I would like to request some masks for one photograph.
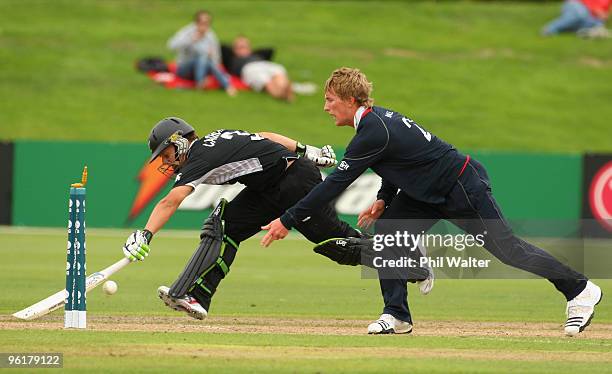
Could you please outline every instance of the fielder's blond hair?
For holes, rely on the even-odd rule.
[[[372,83],[368,81],[366,76],[359,69],[346,67],[343,67],[335,70],[325,84],[325,92],[332,91],[343,100],[347,100],[353,97],[360,106],[372,107],[374,101],[370,96],[372,89]]]

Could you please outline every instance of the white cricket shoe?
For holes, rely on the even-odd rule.
[[[371,323],[368,327],[368,334],[399,334],[410,333],[412,330],[412,326],[410,323],[397,319],[389,314],[382,314],[379,319]]]
[[[184,296],[179,298],[174,298],[169,295],[169,288],[166,286],[160,286],[157,291],[160,299],[169,307],[177,311],[185,312],[193,318],[201,320],[205,319],[207,316],[207,312],[199,303],[196,299],[189,295]]]
[[[426,295],[430,293],[434,286],[434,272],[432,267],[430,265],[428,260],[424,267],[428,270],[429,274],[426,279],[421,281],[417,281],[421,295]],[[421,254],[422,257],[427,257],[427,252],[426,247],[419,242],[417,246]]]
[[[577,296],[568,302],[566,312],[568,318],[565,325],[565,333],[569,336],[574,336],[583,331],[590,323],[594,315],[594,307],[602,300],[602,292],[600,288],[590,281],[587,281],[586,288]]]

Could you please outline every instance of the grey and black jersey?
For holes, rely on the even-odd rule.
[[[193,142],[189,150],[186,163],[177,172],[174,187],[188,185],[194,188],[200,184],[211,184],[215,185],[228,184],[239,182],[255,190],[261,190],[279,180],[287,165],[287,160],[297,158],[296,154],[279,144],[256,134],[240,130],[226,130],[222,129],[213,132]]]

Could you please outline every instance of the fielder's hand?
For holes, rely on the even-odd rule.
[[[358,219],[358,226],[366,230],[371,227],[374,222],[381,216],[385,209],[385,204],[384,200],[376,200],[371,206],[367,208],[359,214]]]
[[[298,142],[296,147],[296,151],[299,155],[308,159],[312,161],[319,167],[324,167],[326,168],[335,166],[337,162],[335,153],[331,145],[327,145],[321,148],[319,148],[309,145],[303,145]]]
[[[280,218],[278,218],[266,225],[261,227],[262,230],[268,230],[268,231],[261,240],[260,244],[265,247],[268,247],[273,241],[283,239],[287,236],[289,232],[281,222]]]
[[[148,245],[152,237],[152,233],[147,230],[137,230],[131,234],[126,241],[125,245],[123,247],[124,256],[130,260],[130,261],[134,261],[138,260],[142,261],[148,256],[150,249]]]

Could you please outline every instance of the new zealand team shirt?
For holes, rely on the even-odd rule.
[[[188,152],[187,161],[178,171],[174,187],[188,185],[194,188],[200,184],[209,184],[218,185],[239,182],[254,190],[262,190],[279,180],[287,165],[287,160],[297,158],[296,154],[279,144],[256,134],[238,130],[217,130],[193,142]]]
[[[305,197],[281,216],[281,221],[286,228],[294,227],[296,223],[305,220],[318,208],[330,202],[340,195],[347,187],[365,171],[370,168],[382,178],[382,186],[377,198],[384,200],[388,204],[399,190],[416,200],[433,204],[443,203],[446,196],[457,179],[466,160],[465,156],[461,154],[451,145],[438,138],[409,118],[397,112],[379,107],[366,108],[362,107],[356,112],[355,123],[356,134],[347,147],[345,155],[337,167],[322,183],[318,185]]]

